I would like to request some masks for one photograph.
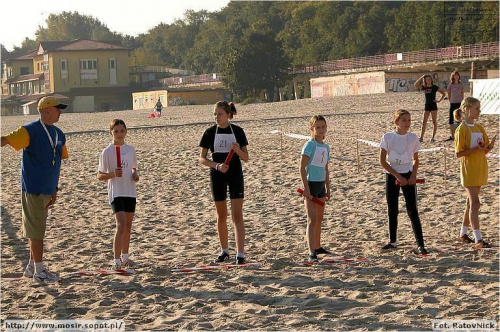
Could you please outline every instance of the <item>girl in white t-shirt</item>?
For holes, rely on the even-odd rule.
[[[405,199],[407,212],[409,216],[417,243],[417,248],[416,252],[420,254],[429,254],[425,248],[421,224],[417,208],[417,198],[416,183],[417,173],[419,165],[418,152],[420,148],[420,143],[418,138],[415,134],[408,132],[411,124],[411,116],[409,112],[405,110],[397,110],[394,116],[394,123],[397,127],[394,131],[384,134],[380,144],[380,163],[386,173],[386,196],[388,207],[389,231],[390,241],[381,249],[392,249],[397,247],[397,242],[398,208],[400,188],[402,189]],[[397,180],[400,184],[395,184]]]
[[[110,125],[110,133],[114,142],[104,149],[99,157],[98,179],[102,181],[108,181],[108,195],[110,204],[115,215],[116,223],[117,227],[113,242],[114,259],[113,264],[113,269],[134,268],[135,263],[129,259],[129,249],[132,221],[134,217],[137,197],[136,184],[139,180],[137,169],[137,159],[134,147],[126,144],[124,140],[127,132],[126,126],[123,120],[117,119],[113,119]]]

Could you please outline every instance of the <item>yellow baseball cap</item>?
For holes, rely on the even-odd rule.
[[[38,103],[38,109],[43,109],[51,107],[55,107],[60,109],[64,109],[69,105],[60,103],[59,100],[54,97],[50,96],[46,96],[42,98],[41,98]]]

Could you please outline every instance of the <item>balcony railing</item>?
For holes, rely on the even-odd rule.
[[[221,82],[222,76],[220,73],[214,73],[210,74],[206,74],[190,76],[178,77],[173,77],[161,79],[159,81],[162,86],[173,86],[178,85],[195,84],[212,83],[217,82]]]

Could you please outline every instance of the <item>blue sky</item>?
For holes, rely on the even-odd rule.
[[[87,0],[83,1],[53,0],[41,2],[34,0],[26,0],[22,1],[9,1],[7,5],[9,9],[4,12],[0,21],[0,41],[10,52],[14,46],[19,46],[26,37],[34,40],[36,31],[40,25],[44,26],[46,20],[51,13],[57,14],[66,11],[76,11],[81,14],[92,16],[99,20],[111,30],[120,33],[135,36],[141,33],[145,33],[150,29],[161,23],[171,24],[174,20],[182,18],[185,10],[191,9],[197,11],[204,9],[210,11],[218,11],[228,4],[230,0],[165,0],[161,1],[153,0],[123,0],[119,1],[109,0]]]

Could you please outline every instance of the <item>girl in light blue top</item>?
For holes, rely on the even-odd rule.
[[[317,254],[330,254],[330,252],[320,246],[321,230],[321,224],[323,220],[324,210],[324,206],[314,203],[311,199],[314,197],[324,202],[330,198],[330,184],[328,162],[330,159],[330,147],[324,141],[327,130],[327,126],[325,118],[320,115],[315,115],[309,121],[312,138],[303,146],[300,167],[300,175],[304,188],[303,195],[305,199],[305,207],[308,218],[308,222],[306,231],[306,235],[309,252],[308,262],[318,262]]]

